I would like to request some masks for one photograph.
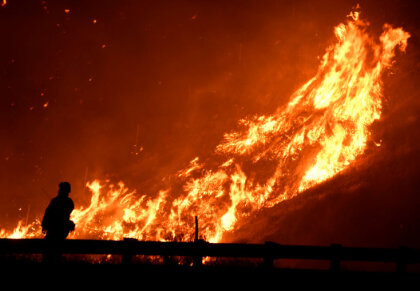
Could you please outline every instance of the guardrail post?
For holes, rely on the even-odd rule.
[[[273,268],[274,264],[273,249],[273,248],[276,244],[274,242],[270,242],[269,241],[265,242],[265,248],[264,263],[264,267],[268,269],[269,269]]]
[[[63,245],[68,241],[50,240],[44,238],[45,246],[44,251],[43,249],[42,259],[43,263],[47,264],[48,265],[58,265],[62,263]]]
[[[200,256],[194,256],[193,261],[193,265],[195,268],[203,266],[202,265],[202,257]]]
[[[193,266],[196,267],[201,267],[202,265],[202,261],[203,257],[200,255],[195,255],[193,258]],[[204,243],[205,243],[204,240],[199,239],[194,241],[195,250],[198,254],[199,253]]]
[[[403,246],[399,246],[398,248],[396,266],[396,272],[401,273],[405,273],[407,270],[407,265],[408,253],[409,249],[407,247]]]
[[[132,264],[133,253],[134,243],[138,241],[137,240],[133,238],[125,238],[123,239],[124,243],[124,250],[122,256],[122,264]]]
[[[199,238],[199,231],[198,220],[198,216],[195,216],[195,236],[194,243],[196,251],[202,246],[204,241],[200,239]],[[195,255],[193,258],[193,266],[196,267],[201,267],[202,265],[202,256]]]
[[[330,271],[337,272],[339,272],[341,267],[340,266],[341,254],[341,250],[342,246],[339,244],[332,244],[331,247],[330,269]]]

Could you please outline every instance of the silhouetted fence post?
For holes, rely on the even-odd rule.
[[[397,253],[396,270],[399,273],[405,273],[407,270],[407,266],[408,254],[409,250],[407,247],[403,246],[399,246],[398,249]]]
[[[341,245],[339,244],[332,244],[330,248],[331,248],[330,268],[331,271],[335,272],[339,272],[341,267],[340,265],[341,255]]]
[[[122,256],[122,264],[132,264],[132,262],[133,256],[135,252],[134,250],[135,242],[137,242],[137,240],[133,238],[125,238],[123,239],[124,243],[124,250]]]
[[[198,222],[198,218],[199,217],[195,216],[195,237],[194,242],[196,246],[196,250],[202,245],[202,241],[199,239]],[[202,266],[202,256],[196,255],[193,258],[193,263],[194,267],[198,267]]]
[[[62,254],[63,245],[64,245],[66,241],[44,239],[45,243],[45,246],[44,251],[42,255],[42,260],[44,264],[51,265],[58,265],[62,263]]]
[[[274,259],[273,254],[274,248],[276,244],[273,242],[266,241],[264,247],[265,251],[264,252],[264,267],[269,269],[273,268],[274,264]]]

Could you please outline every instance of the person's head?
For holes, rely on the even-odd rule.
[[[59,196],[68,196],[71,191],[71,186],[69,182],[60,182],[59,184],[59,188],[58,192]]]

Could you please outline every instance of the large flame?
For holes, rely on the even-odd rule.
[[[305,190],[330,178],[352,165],[364,152],[369,143],[374,144],[370,135],[370,125],[381,117],[381,73],[391,65],[395,47],[404,52],[410,35],[401,28],[394,28],[385,24],[378,43],[367,34],[368,23],[359,19],[359,12],[351,12],[348,21],[335,27],[337,42],[328,48],[322,59],[317,74],[291,96],[289,103],[267,116],[257,116],[240,120],[238,130],[225,134],[222,142],[216,147],[213,159],[209,162],[203,162],[197,157],[184,169],[176,173],[173,187],[159,191],[156,195],[142,195],[126,188],[123,183],[114,186],[107,181],[96,180],[86,184],[92,194],[89,207],[75,209],[71,215],[76,224],[76,229],[70,237],[82,238],[120,239],[124,237],[131,237],[143,240],[193,240],[194,216],[199,216],[201,236],[211,242],[221,242],[225,232],[234,230],[247,222],[247,217],[266,207],[271,207],[286,199],[290,199]],[[13,232],[1,230],[0,235],[4,237],[29,237],[42,236],[38,220],[24,227],[21,221]]]

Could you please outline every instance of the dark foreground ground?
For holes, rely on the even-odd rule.
[[[126,265],[118,264],[87,264],[73,263],[50,266],[39,263],[8,263],[2,265],[2,283],[6,284],[11,283],[22,287],[26,286],[32,289],[37,287],[62,289],[75,288],[115,289],[120,290],[129,288],[138,290],[143,289],[173,290],[196,289],[220,289],[239,290],[243,289],[254,290],[279,289],[304,286],[314,286],[338,288],[349,287],[357,288],[370,286],[383,288],[392,286],[401,290],[417,289],[420,281],[420,274],[416,273],[374,272],[347,271],[335,272],[326,270],[286,269],[255,267],[227,266],[202,266],[197,268],[188,266],[141,264]]]

